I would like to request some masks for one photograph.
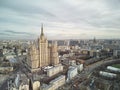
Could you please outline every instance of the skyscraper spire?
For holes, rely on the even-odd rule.
[[[43,36],[44,35],[43,30],[43,24],[41,24],[41,36]]]
[[[96,43],[96,39],[95,36],[93,42]]]

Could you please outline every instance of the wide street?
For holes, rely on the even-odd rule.
[[[69,84],[65,84],[63,87],[58,89],[59,90],[63,90],[61,89],[68,90],[77,90],[75,86],[77,86],[75,84],[77,83],[80,84],[88,78],[89,78],[93,71],[100,66],[103,65],[113,62],[115,62],[119,61],[120,63],[120,59],[103,59],[105,60],[101,60],[95,63],[89,65],[85,67],[83,71],[79,74],[72,80],[71,80]],[[78,83],[78,82],[79,82],[80,83]]]
[[[19,63],[17,66],[17,67],[13,72],[9,73],[9,77],[7,78],[6,79],[3,83],[2,85],[1,83],[0,90],[8,90],[8,81],[11,79],[15,78],[17,73],[20,72],[22,73],[24,69],[24,66],[20,59],[21,58],[16,58],[18,59],[18,63]]]

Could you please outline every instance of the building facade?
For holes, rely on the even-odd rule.
[[[51,82],[47,85],[42,86],[40,90],[55,90],[62,86],[63,85],[64,85],[66,80],[65,79],[65,75],[62,75],[56,78],[51,81],[49,81]]]
[[[32,43],[31,44],[28,50],[27,60],[27,64],[31,70],[33,70],[46,66],[51,65],[55,65],[59,63],[58,53],[57,50],[57,43],[53,42],[52,44],[49,44],[48,41],[43,32],[43,25],[41,28],[41,34],[37,41],[35,41]]]
[[[62,65],[58,65],[54,67],[47,70],[47,76],[51,77],[52,76],[56,74],[58,74],[58,73],[63,71],[63,66]]]
[[[67,82],[68,82],[75,77],[78,73],[77,67],[69,67],[69,69],[67,73]]]

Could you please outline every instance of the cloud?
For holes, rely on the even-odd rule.
[[[5,33],[9,33],[15,35],[15,34],[22,35],[35,35],[27,32],[19,32],[11,30],[4,30]]]
[[[39,7],[34,5],[33,3],[35,2],[30,3],[29,0],[26,1],[22,0],[21,1],[17,0],[13,0],[12,2],[8,0],[4,1],[2,1],[0,5],[1,8],[6,8],[12,10],[16,12],[21,13],[24,15],[24,14],[28,15],[35,14],[40,14],[48,16],[54,16],[54,15],[40,7],[39,5]]]
[[[12,30],[1,30],[0,34],[0,38],[4,37],[6,39],[11,39],[9,38],[15,39],[17,37],[24,39],[22,38],[29,38],[27,37],[31,38],[29,37],[35,37],[35,34],[27,32],[20,32]]]
[[[11,35],[3,32],[0,32],[1,37],[2,36],[6,36]]]
[[[113,37],[114,38],[119,37],[120,33],[119,28],[120,30],[120,1],[118,0],[69,0],[38,0],[34,1],[24,0],[11,0],[13,1],[7,0],[2,0],[0,4],[0,10],[1,14],[0,17],[0,33],[8,33],[13,34],[14,34],[16,38],[16,34],[19,35],[17,38],[22,35],[27,36],[32,34],[30,33],[36,34],[36,38],[40,32],[40,27],[41,23],[44,23],[45,33],[46,34],[48,38],[56,38],[60,39],[71,38],[93,38],[94,36],[100,38],[109,38]],[[1,36],[3,37],[5,35],[4,34]],[[1,31],[2,29],[4,31],[2,32]],[[8,30],[13,30],[11,31]]]

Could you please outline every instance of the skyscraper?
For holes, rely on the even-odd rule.
[[[35,41],[32,43],[31,43],[28,51],[27,60],[27,64],[30,70],[33,71],[37,70],[42,67],[45,66],[51,65],[55,65],[59,63],[59,61],[57,49],[57,44],[58,43],[54,42],[51,44],[49,44],[47,39],[44,34],[43,29],[43,24],[41,27],[41,34],[37,41]]]

